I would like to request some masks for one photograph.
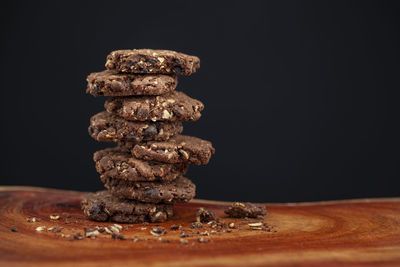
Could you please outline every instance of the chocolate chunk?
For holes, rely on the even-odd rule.
[[[156,126],[152,125],[148,125],[150,126],[148,127],[143,131],[144,137],[148,138],[152,138],[158,134],[158,132]]]
[[[132,134],[126,134],[125,136],[125,140],[128,141],[132,141],[136,142],[139,138],[139,136]]]

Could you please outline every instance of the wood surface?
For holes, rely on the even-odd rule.
[[[372,199],[292,204],[265,204],[269,213],[264,219],[271,228],[270,232],[262,230],[249,230],[248,223],[258,220],[232,219],[224,217],[223,211],[230,203],[213,201],[195,200],[186,204],[178,204],[175,208],[176,215],[168,223],[144,225],[142,224],[132,225],[122,231],[127,240],[114,240],[108,235],[101,234],[95,239],[86,238],[81,240],[68,241],[67,236],[82,231],[84,227],[89,228],[112,225],[112,223],[101,223],[89,221],[84,218],[79,205],[83,193],[77,192],[25,187],[0,187],[0,266],[125,266],[129,265],[140,266],[262,266],[266,265],[277,266],[400,266],[400,198],[384,199]],[[210,243],[201,243],[197,241],[198,236],[187,237],[188,244],[180,244],[180,231],[170,231],[171,224],[181,225],[187,230],[195,219],[195,212],[200,206],[212,210],[227,223],[234,222],[237,228],[228,233],[223,231],[210,235]],[[171,242],[165,243],[150,235],[149,231],[153,225],[164,226],[169,232],[161,238]],[[39,226],[64,228],[58,233],[35,230]],[[49,219],[52,214],[61,215],[58,220]],[[132,241],[134,236],[148,240]],[[41,222],[27,222],[34,217]],[[202,230],[209,230],[205,224]]]

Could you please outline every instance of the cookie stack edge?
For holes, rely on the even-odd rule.
[[[116,147],[104,149],[94,153],[95,166],[107,190],[88,194],[82,202],[82,207],[86,218],[97,221],[111,221],[123,223],[162,222],[173,216],[173,204],[177,202],[186,202],[195,197],[195,186],[185,175],[189,164],[207,164],[215,150],[210,142],[196,137],[182,135],[183,128],[182,123],[186,121],[195,121],[199,119],[204,106],[201,101],[191,98],[184,93],[176,90],[179,75],[192,75],[200,66],[200,58],[169,50],[134,49],[113,51],[107,56],[106,71],[91,73],[87,78],[88,85],[86,92],[95,96],[110,96],[105,102],[105,110],[90,118],[89,135],[97,141],[117,143]]]

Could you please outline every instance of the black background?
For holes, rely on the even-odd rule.
[[[178,89],[206,103],[203,115],[199,122],[185,124],[184,133],[211,140],[217,151],[208,166],[192,166],[187,175],[197,184],[197,198],[267,202],[324,200],[350,198],[400,196],[399,164],[399,59],[399,9],[393,3],[382,1],[255,1],[227,2],[209,1],[107,1],[63,1],[3,1],[1,9],[1,144],[1,185],[29,185],[78,190],[94,191],[102,188],[91,157],[93,152],[107,146],[91,139],[86,132],[90,116],[102,110],[105,98],[85,95],[86,75],[104,69],[105,58],[111,50],[130,48],[147,48],[170,49],[200,56],[201,68],[195,75],[180,78]]]

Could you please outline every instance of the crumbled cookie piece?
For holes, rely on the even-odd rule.
[[[95,228],[96,229],[90,229],[84,228],[84,235],[85,237],[94,239],[95,238],[100,234],[99,230]]]
[[[35,230],[38,232],[47,231],[47,227],[45,226],[39,226],[38,228],[37,226]]]
[[[126,240],[126,238],[123,234],[117,233],[113,233],[111,236],[112,239],[117,240]]]
[[[85,237],[86,236],[82,235],[82,233],[75,233],[71,238],[71,235],[68,239],[69,241],[80,240],[84,239]]]
[[[198,229],[203,227],[203,224],[201,222],[197,222],[197,221],[193,223],[192,223],[190,227],[193,229],[198,228]]]
[[[26,222],[32,223],[37,222],[41,222],[41,219],[40,218],[32,217],[33,218],[28,217],[26,220],[28,221]]]
[[[150,232],[150,234],[154,236],[158,236],[165,235],[167,232],[164,227],[158,226],[154,227],[153,226]]]
[[[171,231],[175,231],[180,230],[182,226],[180,225],[171,225],[170,228]]]
[[[248,202],[246,203],[235,202],[237,203],[234,203],[224,211],[229,217],[236,218],[256,218],[259,216],[263,216],[267,214],[266,208],[262,205],[256,205]]]
[[[211,239],[207,238],[200,237],[196,240],[200,243],[207,243],[211,241],[209,240]]]
[[[49,216],[51,220],[59,220],[60,218],[60,216],[56,214],[53,214]]]
[[[180,240],[180,244],[183,245],[187,245],[188,244],[188,240],[181,238]]]
[[[199,222],[208,223],[206,222],[214,221],[216,220],[216,216],[215,212],[206,209],[202,207],[198,209],[196,213],[196,221]]]

